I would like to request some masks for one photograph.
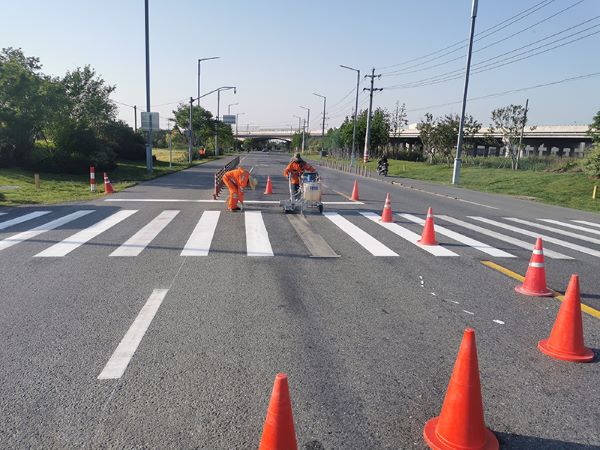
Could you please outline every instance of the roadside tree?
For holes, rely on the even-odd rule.
[[[490,126],[490,133],[500,132],[502,142],[505,148],[506,156],[511,158],[511,168],[518,171],[519,162],[521,151],[518,145],[521,131],[525,127],[527,122],[526,111],[524,106],[511,104],[511,105],[493,110],[491,114],[492,123]]]

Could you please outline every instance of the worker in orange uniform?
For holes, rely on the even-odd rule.
[[[299,190],[300,182],[300,178],[304,172],[316,172],[315,168],[308,163],[302,159],[300,153],[296,153],[288,165],[285,169],[283,173],[285,177],[289,177],[292,189],[292,195],[297,196]]]
[[[244,189],[249,185],[253,190],[256,185],[256,181],[251,177],[249,172],[240,166],[235,169],[229,171],[224,174],[222,180],[229,190],[230,194],[228,204],[228,209],[231,211],[239,211],[238,202],[244,203]]]

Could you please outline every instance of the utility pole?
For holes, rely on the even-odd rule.
[[[306,120],[303,119],[302,134],[301,149],[301,153],[304,153],[305,145],[305,136]]]
[[[151,110],[150,99],[150,73],[149,50],[149,8],[148,4],[149,0],[145,0],[145,27],[146,73],[146,95],[147,111],[149,114]],[[150,175],[153,169],[152,152],[152,119],[150,114],[150,120],[149,129],[146,135],[146,161],[147,171]]]
[[[354,166],[356,161],[356,129],[357,113],[359,92],[360,76],[360,70],[344,65],[340,65],[340,67],[355,71],[357,72],[356,95],[355,101],[355,105],[353,119],[353,130],[352,145],[351,162],[351,166]]]
[[[300,116],[294,115],[292,116],[298,119],[298,127],[297,132],[300,133],[301,131],[301,122],[302,118]]]
[[[137,132],[137,106],[135,105],[133,106],[134,110],[134,131]]]
[[[519,139],[519,144],[518,148],[517,161],[515,169],[518,169],[518,166],[521,155],[522,149],[522,142],[524,133],[524,129],[527,122],[528,104],[528,99],[527,97],[526,101],[523,119],[521,131]]]
[[[369,160],[369,156],[371,133],[371,119],[372,113],[373,91],[382,91],[382,88],[374,88],[374,81],[375,77],[380,78],[382,74],[375,75],[375,70],[373,67],[371,75],[365,75],[365,78],[371,78],[371,83],[370,88],[366,88],[362,89],[370,91],[370,97],[368,113],[367,118],[367,124],[365,140],[363,160],[366,164]]]
[[[456,157],[455,157],[453,173],[452,184],[459,184],[460,179],[461,161],[462,146],[463,142],[464,126],[465,113],[468,89],[473,41],[475,27],[475,23],[477,14],[478,0],[472,0],[472,6],[471,21],[467,59],[466,66],[464,87],[463,96],[462,107],[457,144]]]
[[[307,110],[307,118],[304,122],[302,134],[302,152],[304,152],[305,144],[305,134],[310,131],[309,130],[310,110],[311,109],[303,106],[298,106],[301,108]]]
[[[193,148],[192,141],[193,137],[192,126],[192,117],[193,103],[194,99],[190,96],[189,117],[189,124],[188,131],[189,135],[188,152],[188,163],[191,164],[192,162],[192,146]]]

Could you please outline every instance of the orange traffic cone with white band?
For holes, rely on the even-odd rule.
[[[287,377],[284,373],[279,373],[276,376],[270,401],[263,429],[259,450],[297,450],[297,445],[292,413]]]
[[[104,180],[105,194],[112,194],[114,191],[111,183],[106,172],[104,172]]]
[[[350,199],[353,201],[359,201],[359,193],[357,180],[355,180],[352,192],[351,197]]]
[[[499,448],[499,444],[494,434],[485,427],[475,336],[474,329],[467,328],[464,334],[442,407],[440,415],[429,420],[424,427],[423,434],[425,441],[430,448],[437,450],[495,450]]]
[[[594,351],[584,346],[582,318],[580,299],[579,279],[577,274],[572,274],[570,281],[549,338],[539,341],[538,348],[544,353],[554,358],[572,362],[591,362],[594,358]]]
[[[546,280],[542,242],[542,238],[537,238],[535,246],[529,264],[523,284],[516,286],[515,289],[519,293],[530,296],[550,296],[554,295],[552,291],[546,287]]]
[[[421,238],[418,242],[423,245],[437,245],[438,243],[436,240],[435,235],[433,215],[432,208],[429,207]]]
[[[270,176],[269,175],[267,180],[266,187],[264,194],[266,195],[269,195],[273,193],[272,190],[272,184],[270,178]]]
[[[391,202],[391,198],[390,193],[387,193],[381,217],[381,222],[386,223],[391,223],[393,222],[392,213]]]

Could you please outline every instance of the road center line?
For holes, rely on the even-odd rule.
[[[245,211],[245,227],[246,233],[247,255],[250,256],[257,256],[261,257],[266,256],[274,256],[262,215],[261,211]]]
[[[169,289],[154,289],[152,293],[116,349],[98,377],[98,379],[119,379],[124,373],[129,363],[166,295]]]
[[[207,256],[209,252],[216,228],[220,215],[220,211],[205,211],[198,222],[181,253],[181,256]]]
[[[152,241],[177,215],[181,211],[177,210],[165,210],[136,233],[108,256],[114,256],[131,257],[138,256]]]
[[[11,227],[11,226],[25,222],[39,217],[50,213],[50,211],[36,211],[4,222],[0,223],[0,230]]]

